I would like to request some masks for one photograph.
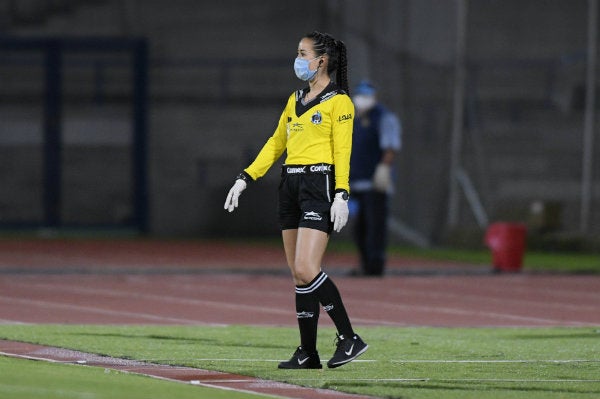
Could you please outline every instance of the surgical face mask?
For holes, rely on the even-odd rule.
[[[309,63],[315,59],[320,58],[316,56],[314,59],[308,60],[300,58],[296,58],[294,64],[294,70],[297,77],[302,80],[305,81],[311,80],[315,75],[318,69],[314,70],[309,70]]]
[[[369,110],[375,106],[376,104],[376,100],[374,96],[370,95],[356,95],[353,97],[353,101],[356,111],[359,112],[364,112]]]

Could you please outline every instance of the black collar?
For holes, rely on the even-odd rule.
[[[310,90],[309,86],[300,90],[295,91],[295,98],[296,102],[295,107],[296,116],[300,116],[308,110],[314,106],[328,100],[338,94],[343,94],[346,92],[342,90],[332,81],[313,99],[305,105],[301,101]]]

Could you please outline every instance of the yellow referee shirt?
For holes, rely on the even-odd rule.
[[[304,106],[301,101],[304,90],[298,90],[290,96],[274,133],[265,144],[252,164],[244,170],[255,180],[263,176],[273,164],[287,150],[285,164],[294,165],[306,165],[324,163],[335,165],[335,173],[336,189],[346,189],[349,193],[349,163],[351,154],[354,107],[348,95],[331,83],[318,97]]]

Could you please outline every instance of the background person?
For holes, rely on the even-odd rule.
[[[385,270],[387,243],[388,245],[387,223],[389,208],[389,198],[393,191],[392,167],[396,153],[401,149],[401,125],[398,117],[378,101],[376,89],[369,81],[363,80],[354,90],[353,97],[356,113],[354,121],[353,142],[353,149],[351,157],[350,180],[353,205],[356,209],[353,237],[360,255],[360,268],[351,272],[352,275],[382,276]]]
[[[233,211],[238,205],[238,198],[248,183],[262,177],[285,150],[287,154],[279,188],[278,214],[286,257],[295,285],[296,312],[300,333],[300,345],[290,359],[279,364],[283,369],[322,368],[317,350],[317,331],[320,303],[332,319],[338,331],[337,349],[327,364],[331,368],[338,367],[349,362],[366,351],[369,346],[354,332],[336,284],[321,269],[321,262],[332,230],[340,231],[348,221],[349,166],[351,150],[354,108],[348,94],[346,46],[328,34],[315,31],[304,36],[299,42],[294,67],[297,78],[308,82],[308,86],[295,92],[290,96],[274,133],[265,144],[254,161],[237,178],[227,197],[224,208]],[[337,82],[331,80],[334,74]]]

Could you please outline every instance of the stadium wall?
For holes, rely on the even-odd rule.
[[[233,175],[246,164],[270,135],[288,94],[300,85],[290,70],[298,36],[315,28],[331,33],[347,41],[351,56],[350,78],[354,82],[366,76],[381,87],[381,98],[402,117],[405,145],[398,161],[398,189],[393,201],[393,215],[436,243],[447,239],[446,222],[450,128],[452,119],[453,74],[456,2],[410,1],[311,0],[301,3],[267,0],[256,2],[229,0],[213,3],[177,0],[165,7],[161,0],[143,2],[107,0],[101,1],[70,1],[67,8],[46,10],[42,1],[29,19],[23,10],[18,18],[2,18],[3,33],[21,36],[147,37],[150,46],[148,150],[149,206],[149,233],[156,235],[277,235],[274,206],[277,172],[273,169],[264,180],[245,193],[239,213],[230,216],[220,209]],[[559,221],[549,228],[560,232],[577,230],[578,222],[582,115],[581,90],[583,83],[587,1],[486,1],[468,1],[467,49],[468,77],[463,164],[492,220],[531,220],[531,204],[541,202],[560,210]],[[88,106],[103,115],[102,130],[121,130],[124,122],[119,87],[132,77],[115,75],[108,80],[102,105],[94,99],[83,108],[70,101],[67,125],[78,119],[95,126]],[[15,126],[27,126],[26,120],[17,116],[27,112],[28,106],[22,99],[23,86],[36,92],[36,81],[31,80],[16,83],[0,110],[12,123],[3,125],[2,137],[12,137]],[[0,150],[13,155],[2,157],[0,178],[10,183],[10,176],[19,172],[14,156],[32,151],[25,146],[7,147],[2,139]],[[107,200],[117,219],[128,217],[127,198],[123,190]],[[482,232],[463,196],[460,211],[460,227]],[[24,204],[33,203],[37,194],[15,187],[12,201]],[[84,188],[70,187],[69,197],[81,205],[92,200]],[[600,227],[599,202],[600,191],[595,183],[591,227]],[[90,142],[85,157],[102,164],[107,152],[95,150]],[[91,210],[74,205],[72,218],[86,220]],[[75,83],[70,92],[94,91],[83,83]],[[81,153],[67,157],[67,162],[77,163]],[[34,151],[25,162],[40,162]],[[114,154],[124,150],[117,145]]]

